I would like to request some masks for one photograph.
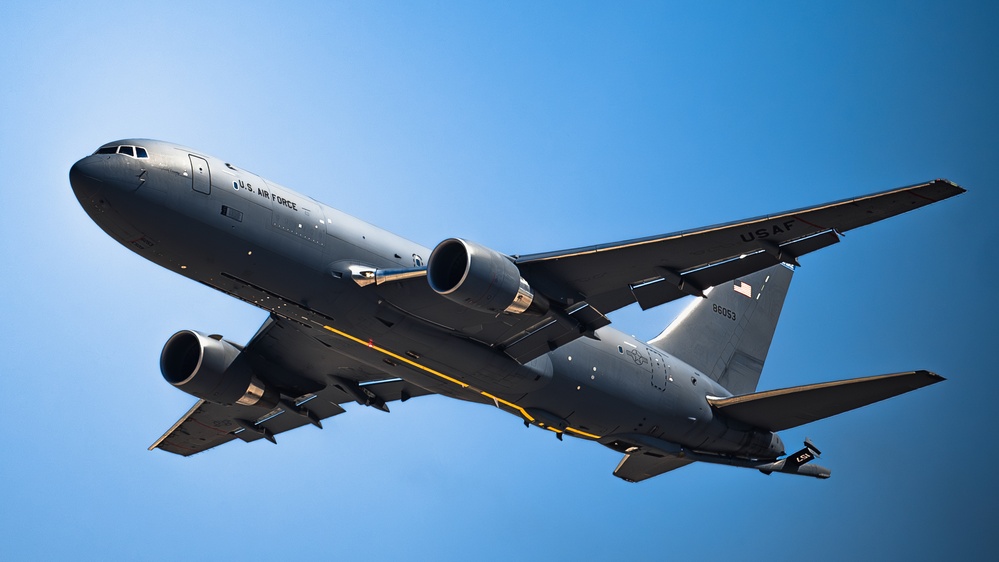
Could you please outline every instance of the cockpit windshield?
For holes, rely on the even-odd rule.
[[[94,154],[122,154],[137,158],[148,158],[147,150],[143,147],[128,145],[111,146],[105,146],[98,149]]]

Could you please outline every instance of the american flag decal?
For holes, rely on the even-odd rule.
[[[750,298],[752,297],[752,289],[750,285],[741,281],[739,281],[734,284],[734,290],[738,293]]]

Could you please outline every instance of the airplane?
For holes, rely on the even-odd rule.
[[[624,455],[612,474],[635,483],[698,461],[824,479],[832,473],[813,462],[821,452],[810,440],[790,455],[776,433],[943,381],[936,373],[918,370],[764,391],[756,390],[798,258],[838,242],[844,232],[961,194],[966,190],[944,179],[787,212],[655,236],[530,255],[509,255],[464,238],[447,238],[431,249],[372,225],[230,163],[186,147],[150,139],[127,139],[107,143],[71,166],[69,181],[83,209],[106,233],[128,249],[161,266],[269,312],[268,318],[246,345],[196,330],[181,330],[168,339],[159,358],[164,379],[199,400],[150,447],[188,457],[232,440],[276,442],[276,435],[308,424],[317,428],[352,402],[388,412],[390,403],[432,394],[493,406],[562,439],[566,435],[602,444]],[[644,342],[611,328],[606,314],[635,302],[644,310],[690,295],[697,297],[659,336]]]

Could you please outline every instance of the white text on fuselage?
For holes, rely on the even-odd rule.
[[[239,180],[233,182],[234,189],[238,191],[245,191],[271,201],[295,211],[298,211],[296,202],[287,199],[275,193],[272,193],[265,189],[259,188],[253,188],[252,184]]]

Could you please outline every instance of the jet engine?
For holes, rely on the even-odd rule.
[[[548,311],[548,302],[542,295],[534,292],[511,259],[504,255],[478,244],[457,238],[450,238],[438,244],[431,254],[427,266],[428,282],[433,290],[452,301],[472,309],[491,314],[504,312],[517,314],[526,313],[542,314]]]
[[[269,409],[276,406],[280,397],[279,393],[267,387],[254,376],[239,348],[217,336],[207,336],[196,331],[184,330],[173,335],[166,343],[161,353],[160,364],[162,375],[172,385],[194,396],[216,404],[256,406]]]

